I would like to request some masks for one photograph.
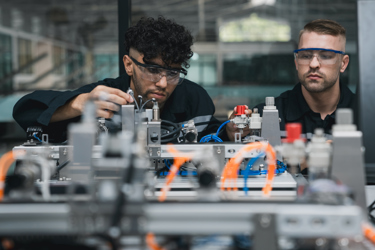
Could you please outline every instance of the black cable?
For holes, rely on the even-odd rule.
[[[172,131],[170,131],[172,130],[168,127],[164,125],[161,126],[161,128],[170,132],[170,133],[162,135],[161,138],[164,138],[169,137],[181,131],[182,130],[182,126],[180,126],[180,125],[166,120],[162,120],[162,123],[166,123],[174,127],[176,129]],[[196,123],[195,126],[198,126],[203,125],[211,123],[209,121],[207,122]]]
[[[162,144],[163,143],[171,142],[175,140],[179,137],[179,136],[178,132],[177,135],[176,133],[173,137],[165,139],[160,140]]]
[[[170,132],[175,130],[179,130],[177,129],[181,128],[183,127],[173,127],[172,129],[170,125],[163,125],[162,123],[161,128],[162,128],[169,131]]]
[[[161,138],[164,138],[169,137],[180,132],[182,128],[183,127],[181,127],[176,130],[170,131],[167,127],[163,126],[160,127],[163,129],[169,131],[169,133],[161,135]]]
[[[373,207],[375,204],[375,199],[368,207],[369,211],[371,209],[373,209]]]
[[[368,211],[368,215],[372,223],[375,224],[375,218],[372,214],[372,213],[375,209],[375,200],[367,207]]]
[[[195,126],[198,126],[208,124],[211,122],[209,121],[205,122],[195,123]]]
[[[177,129],[181,126],[177,124],[166,120],[162,120],[162,123],[166,123],[171,125],[172,126],[176,128],[174,129]]]
[[[162,120],[162,123],[167,124],[173,127],[175,129],[173,130],[172,130],[168,127],[164,125],[161,126],[162,129],[166,130],[171,133],[161,135],[161,143],[165,143],[174,141],[175,140],[179,137],[182,126],[180,126],[180,125],[166,120]]]
[[[71,160],[68,160],[63,163],[58,165],[56,169],[56,172],[62,171],[60,170],[62,169],[71,162],[69,161]]]

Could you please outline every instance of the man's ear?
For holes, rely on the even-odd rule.
[[[342,59],[341,65],[340,68],[340,72],[343,73],[346,69],[349,63],[349,57],[348,55],[344,55]]]
[[[131,59],[128,55],[124,55],[123,60],[123,62],[127,75],[132,76],[133,74],[133,67],[132,65],[133,63]]]

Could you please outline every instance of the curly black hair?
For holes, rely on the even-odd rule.
[[[128,53],[131,47],[135,49],[144,55],[144,61],[146,62],[161,56],[163,62],[168,66],[172,64],[180,64],[187,69],[190,66],[188,61],[193,55],[191,48],[193,42],[193,38],[190,32],[185,27],[178,24],[173,21],[160,16],[156,19],[151,17],[143,18],[134,26],[128,29],[125,34],[125,48]]]

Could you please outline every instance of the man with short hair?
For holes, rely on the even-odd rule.
[[[340,83],[340,73],[343,73],[347,67],[349,62],[349,56],[345,54],[346,34],[345,28],[335,21],[323,19],[320,19],[309,22],[300,32],[298,49],[294,51],[295,59],[295,65],[298,72],[299,83],[291,90],[285,92],[275,99],[275,105],[278,109],[281,120],[280,125],[282,132],[282,136],[285,136],[285,123],[302,123],[302,133],[309,139],[314,132],[315,128],[323,128],[326,134],[331,134],[331,128],[335,121],[335,112],[337,108],[348,108],[354,106],[354,94],[350,91],[348,87]],[[236,129],[232,124],[228,124],[226,130],[228,134],[232,134]],[[261,114],[265,103],[256,106]]]
[[[15,106],[13,113],[14,118],[25,130],[31,126],[41,126],[52,142],[61,142],[66,140],[66,133],[68,124],[80,120],[85,104],[88,100],[95,100],[97,108],[97,116],[109,119],[118,110],[120,105],[130,104],[134,101],[131,95],[126,93],[129,87],[133,90],[135,99],[139,103],[138,95],[142,97],[144,103],[153,98],[157,101],[161,111],[161,119],[180,124],[193,119],[197,125],[198,139],[204,135],[216,132],[220,124],[213,116],[215,110],[212,100],[202,87],[184,78],[187,72],[184,68],[190,67],[188,61],[193,55],[191,49],[193,39],[189,31],[184,27],[160,16],[158,19],[148,18],[141,19],[137,24],[126,31],[125,38],[125,44],[128,55],[123,56],[123,61],[126,73],[130,78],[130,82],[126,81],[127,77],[123,75],[115,79],[107,79],[84,86],[76,90],[63,92],[55,91],[36,91],[23,97]],[[149,101],[145,108],[151,108],[153,103]],[[105,98],[100,98],[105,92]]]

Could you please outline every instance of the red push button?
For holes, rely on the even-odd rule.
[[[283,142],[292,143],[296,140],[306,140],[303,138],[301,138],[302,128],[302,124],[298,123],[289,123],[285,125],[286,129],[286,139],[283,140]]]
[[[239,116],[245,114],[246,106],[244,105],[237,105],[237,114],[235,115]]]

